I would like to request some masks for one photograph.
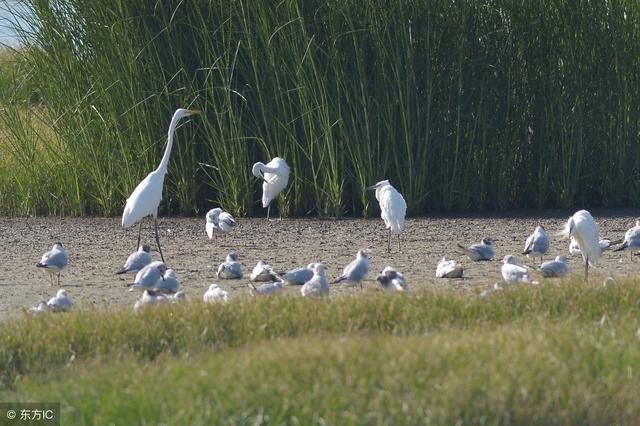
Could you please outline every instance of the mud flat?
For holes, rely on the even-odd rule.
[[[360,248],[370,248],[372,268],[364,291],[379,291],[374,277],[384,266],[391,265],[404,272],[414,289],[434,287],[474,293],[501,280],[500,269],[503,255],[516,254],[522,262],[532,265],[537,262],[520,255],[525,239],[539,221],[547,228],[553,241],[547,258],[568,253],[568,242],[555,235],[571,212],[517,212],[483,215],[417,218],[408,220],[403,240],[403,251],[398,253],[394,240],[391,253],[386,253],[386,234],[380,219],[344,219],[338,220],[294,219],[272,222],[261,219],[240,219],[237,229],[216,244],[205,235],[203,218],[165,218],[160,221],[161,239],[167,264],[176,270],[182,287],[189,297],[199,299],[211,283],[217,282],[235,297],[248,297],[248,278],[258,259],[265,259],[279,272],[316,261],[325,262],[329,276],[337,276]],[[139,294],[127,291],[126,285],[134,278],[114,275],[134,248],[138,229],[122,230],[119,218],[0,218],[0,286],[2,293],[0,300],[0,318],[13,316],[55,294],[57,287],[50,286],[48,274],[34,266],[55,241],[62,241],[69,254],[69,267],[62,277],[61,287],[66,288],[77,308],[113,306],[132,306]],[[631,258],[629,252],[606,252],[591,278],[600,280],[612,273],[618,278],[640,274],[640,258]],[[630,210],[612,211],[593,211],[600,228],[601,237],[623,238],[625,231],[635,223],[637,211]],[[473,262],[456,252],[456,243],[471,244],[487,236],[495,238],[495,260],[487,262]],[[244,255],[245,280],[217,280],[215,274],[218,265],[232,249]],[[456,259],[464,265],[464,279],[451,280],[435,278],[435,265],[444,256]],[[151,221],[146,221],[142,241],[154,245]],[[581,257],[569,257],[571,273],[581,273]],[[331,289],[335,293],[361,291],[353,288],[336,286]],[[286,291],[298,294],[299,287],[289,287]],[[159,259],[159,253],[152,250],[153,257]]]

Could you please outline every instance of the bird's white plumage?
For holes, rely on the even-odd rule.
[[[263,260],[259,260],[257,264],[254,268],[250,277],[251,281],[257,282],[260,281],[273,281],[279,278],[273,270],[271,266]]]
[[[463,267],[454,260],[447,260],[444,256],[440,261],[437,266],[436,273],[436,278],[461,278],[463,275]]]
[[[58,289],[56,296],[51,298],[47,303],[48,309],[54,312],[62,312],[70,310],[72,307],[72,303],[65,289]]]
[[[127,259],[121,270],[115,274],[121,274],[125,273],[130,274],[136,273],[145,266],[152,262],[152,258],[150,252],[150,248],[148,245],[140,246],[138,250],[130,254]]]
[[[468,247],[465,247],[459,244],[458,243],[458,248],[472,260],[475,261],[482,261],[491,260],[494,254],[493,239],[488,237],[481,240],[480,244],[474,244]]]
[[[208,290],[204,293],[203,298],[204,303],[209,303],[228,302],[228,292],[220,288],[218,284],[211,284]]]
[[[165,294],[172,294],[177,292],[179,288],[179,282],[176,275],[176,271],[172,269],[167,269],[163,275],[163,277],[156,282],[155,289]]]
[[[375,195],[379,203],[381,211],[381,217],[383,220],[387,229],[390,229],[393,234],[399,234],[403,232],[405,225],[405,220],[407,205],[402,195],[390,184],[388,180],[384,180],[373,186],[376,188]]]
[[[543,257],[549,249],[549,238],[547,233],[543,226],[537,226],[532,234],[526,240],[523,252],[527,257]]]
[[[388,266],[387,265],[377,277],[376,279],[381,285],[385,291],[392,292],[408,292],[410,289],[408,284],[404,275],[392,267]]]
[[[277,282],[266,283],[256,287],[252,285],[250,287],[252,291],[252,294],[261,295],[275,295],[281,293],[283,288],[283,281],[275,281]]]
[[[540,271],[545,278],[558,277],[562,277],[567,275],[569,271],[568,265],[565,256],[559,255],[554,260],[545,262],[540,265]]]
[[[576,241],[585,263],[585,268],[589,264],[596,265],[601,255],[602,251],[599,242],[599,237],[598,228],[593,218],[589,212],[585,210],[580,210],[570,217],[565,226],[563,233],[566,237],[573,237]]]
[[[580,248],[575,238],[571,237],[569,247],[569,253],[573,256],[577,256],[581,255]],[[603,252],[610,249],[612,244],[613,244],[611,240],[607,239],[600,239],[599,243],[600,248],[602,253]]]
[[[130,290],[137,289],[151,289],[155,288],[159,280],[163,279],[163,275],[167,269],[165,264],[160,261],[154,261],[144,267],[136,274],[133,285],[131,286]]]
[[[316,263],[314,266],[314,274],[312,278],[302,286],[301,293],[303,297],[318,297],[325,296],[329,294],[330,290],[329,284],[326,276],[324,264],[320,263]]]
[[[210,240],[214,237],[215,232],[222,234],[229,233],[236,226],[236,222],[232,215],[220,208],[215,208],[208,211],[206,215],[206,224],[205,228]]]
[[[273,199],[277,197],[281,191],[285,189],[288,184],[290,173],[290,169],[285,160],[279,157],[275,157],[269,162],[266,165],[260,162],[254,164],[252,168],[253,175],[264,180],[263,183],[263,187],[262,204],[263,208],[267,208]]]
[[[363,250],[359,250],[356,256],[356,259],[344,267],[342,274],[334,280],[334,283],[355,284],[360,284],[367,276],[369,269],[369,260],[367,251]]]
[[[519,283],[534,283],[530,274],[529,270],[524,266],[518,264],[515,256],[509,255],[504,258],[504,262],[501,268],[502,276],[505,282],[512,284]]]
[[[620,247],[616,248],[615,251],[627,250],[636,249],[640,248],[640,221],[636,221],[636,225],[626,231],[624,239]]]
[[[242,278],[243,274],[241,265],[239,261],[240,257],[237,253],[233,252],[226,256],[226,261],[220,264],[217,271],[217,277],[225,279],[238,279]]]
[[[29,308],[28,313],[34,315],[38,315],[43,314],[49,311],[49,308],[46,302],[42,301],[37,306]]]

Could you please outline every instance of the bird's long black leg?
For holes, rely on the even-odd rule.
[[[390,253],[390,243],[391,235],[391,231],[389,228],[388,235],[388,244],[387,253]]]
[[[161,256],[162,262],[165,262],[160,244],[159,238],[158,227],[157,218],[154,218],[155,226],[155,237],[158,248]]]
[[[401,234],[398,234],[398,250],[399,252],[403,251],[401,249]]]
[[[142,223],[143,219],[140,219],[139,228],[138,238],[136,248],[135,247],[136,251],[138,249],[140,245],[141,237]]]
[[[588,256],[585,261],[585,281],[587,281],[588,277],[588,275],[589,261]]]

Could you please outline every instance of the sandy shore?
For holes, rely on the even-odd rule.
[[[346,219],[342,220],[286,219],[281,222],[268,222],[264,219],[240,219],[237,229],[216,245],[206,237],[203,218],[163,218],[160,223],[163,251],[168,264],[177,271],[182,288],[190,298],[200,298],[211,283],[217,282],[235,297],[248,296],[248,276],[259,259],[265,259],[279,272],[315,261],[325,262],[329,276],[337,276],[360,248],[370,248],[372,267],[366,287],[368,291],[377,291],[375,276],[384,266],[391,265],[404,272],[413,288],[438,287],[474,292],[501,280],[500,272],[501,258],[507,254],[517,254],[520,260],[530,265],[536,263],[520,255],[526,238],[539,221],[551,232],[552,243],[548,258],[564,253],[568,255],[568,242],[554,235],[565,223],[570,212],[515,213],[485,216],[418,218],[408,220],[401,254],[393,244],[391,254],[386,253],[386,236],[381,219]],[[62,241],[69,254],[69,269],[63,274],[61,287],[66,288],[76,307],[81,308],[117,305],[132,306],[139,294],[126,291],[126,286],[133,278],[114,275],[134,248],[138,229],[122,230],[118,218],[0,218],[0,286],[2,290],[0,301],[0,318],[11,316],[54,295],[57,288],[50,286],[48,274],[34,266],[55,241]],[[606,252],[592,279],[600,279],[614,271],[617,278],[637,274],[640,270],[640,259],[630,259],[629,252]],[[621,239],[626,231],[635,221],[634,211],[595,211],[594,215],[599,225],[601,236]],[[486,236],[496,238],[494,261],[475,263],[457,253],[455,247],[458,242],[468,246]],[[218,265],[232,249],[245,255],[244,268],[246,280],[217,280],[215,274]],[[435,266],[442,256],[455,258],[463,264],[465,278],[458,280],[435,279]],[[150,243],[155,251],[151,220],[146,219],[142,241]],[[580,271],[582,258],[569,258],[573,273]],[[359,291],[351,288],[336,287],[334,292]],[[298,292],[300,287],[290,287],[287,291]],[[159,260],[159,253],[152,251],[153,256]]]

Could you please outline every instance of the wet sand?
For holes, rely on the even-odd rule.
[[[563,253],[568,256],[572,274],[582,274],[582,257],[569,257],[568,242],[555,235],[563,226],[571,212],[514,212],[491,215],[416,218],[408,219],[400,253],[394,239],[391,253],[386,253],[387,239],[381,219],[286,219],[270,223],[263,219],[239,219],[236,230],[214,243],[206,236],[203,218],[164,218],[160,220],[161,241],[168,266],[176,270],[182,288],[190,299],[200,299],[210,284],[216,282],[234,297],[248,297],[248,278],[258,259],[265,259],[279,272],[317,261],[325,263],[329,277],[337,276],[360,248],[370,248],[371,270],[364,291],[378,291],[375,276],[384,266],[392,265],[404,273],[413,289],[430,287],[447,288],[474,293],[500,281],[501,258],[508,254],[516,254],[521,262],[531,265],[539,263],[521,255],[525,240],[539,221],[547,228],[552,240],[546,260]],[[34,266],[56,241],[61,241],[69,253],[69,267],[62,277],[61,286],[67,290],[76,308],[111,306],[132,306],[140,293],[127,291],[126,284],[133,281],[133,275],[121,276],[114,275],[135,248],[138,226],[124,231],[120,226],[120,218],[0,218],[0,289],[0,318],[10,317],[54,295],[58,287],[50,286],[48,273]],[[621,239],[628,228],[635,224],[637,210],[593,211],[602,237]],[[640,273],[640,258],[630,258],[629,252],[606,252],[592,277],[600,280],[615,271],[616,279]],[[496,239],[494,261],[474,262],[456,252],[456,243],[471,245],[487,235]],[[239,280],[218,280],[215,274],[219,263],[233,250],[244,255],[243,267],[246,278]],[[435,265],[443,256],[456,259],[464,265],[464,279],[435,279]],[[152,233],[152,220],[146,218],[142,241],[151,245],[154,259],[160,260]],[[337,293],[361,290],[336,285],[331,291]],[[299,287],[288,287],[286,291],[299,294]]]

